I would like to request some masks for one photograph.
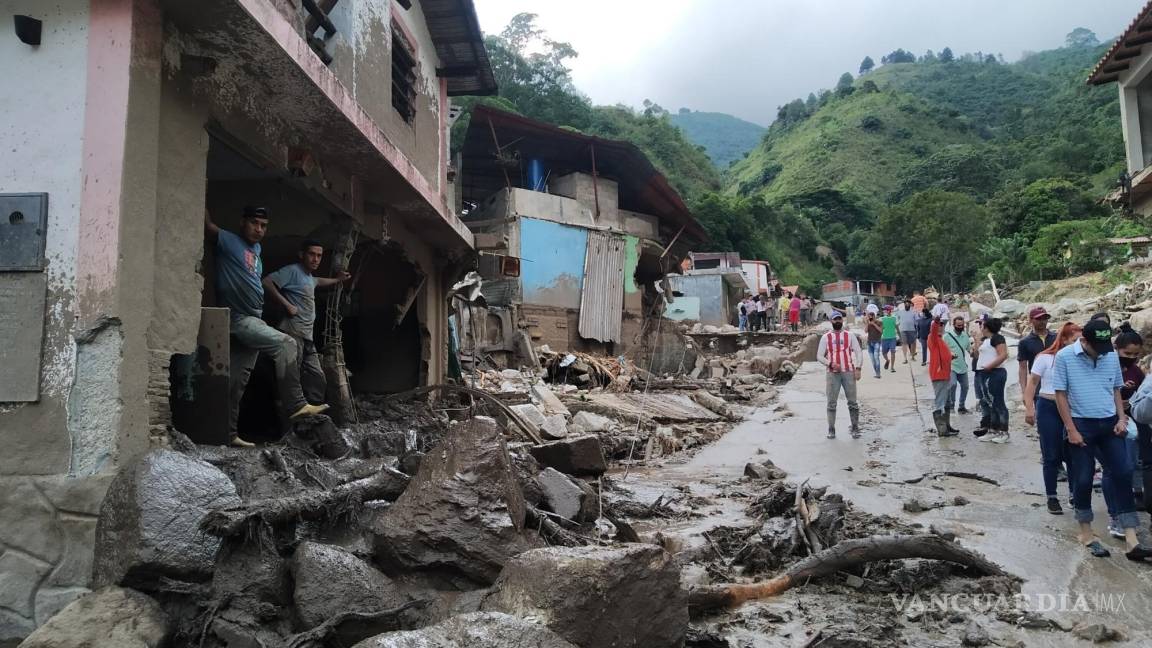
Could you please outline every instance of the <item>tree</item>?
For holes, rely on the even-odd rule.
[[[994,213],[995,230],[999,236],[1009,236],[1019,232],[1030,244],[1042,227],[1064,221],[1098,218],[1106,215],[1106,209],[1096,204],[1094,197],[1075,184],[1065,179],[1048,178],[1035,181],[1019,189],[1001,191],[988,204]]]
[[[849,72],[845,72],[840,77],[836,86],[836,94],[841,97],[849,95],[854,91],[853,82],[854,81],[853,77]]]
[[[912,63],[916,61],[915,55],[900,48],[884,56],[881,60],[883,64],[908,63]]]
[[[1082,27],[1077,27],[1066,35],[1065,47],[1070,48],[1086,48],[1095,47],[1100,44],[1096,35],[1092,30]]]
[[[954,55],[950,47],[946,47],[939,53],[939,60],[944,63],[949,63],[954,61]]]
[[[814,113],[819,109],[819,101],[815,93],[809,93],[809,94],[805,102],[805,106],[810,115]]]
[[[932,51],[934,50],[928,49],[922,57],[920,61],[927,63],[935,63],[938,59],[937,55]]]
[[[928,190],[914,195],[903,202],[885,209],[861,249],[885,276],[903,285],[936,285],[953,291],[972,277],[979,261],[979,251],[987,238],[989,215],[986,209],[966,195],[938,190]]]
[[[1102,270],[1107,262],[1108,245],[1106,240],[1110,233],[1106,219],[1068,221],[1047,225],[1040,230],[1028,253],[1028,258],[1031,263],[1043,270],[1066,276]]]
[[[875,65],[873,59],[869,56],[865,56],[860,65],[859,70],[859,74],[863,75],[874,69]]]

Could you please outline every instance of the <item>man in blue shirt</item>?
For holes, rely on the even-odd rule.
[[[254,445],[239,437],[237,430],[240,403],[253,367],[260,353],[267,355],[274,363],[281,404],[289,418],[318,414],[326,410],[328,405],[309,405],[304,399],[300,384],[297,343],[292,337],[267,325],[262,319],[264,293],[261,278],[263,268],[260,243],[266,234],[268,223],[267,211],[261,207],[245,207],[240,235],[220,228],[213,223],[209,213],[205,212],[205,236],[215,241],[215,267],[217,298],[220,304],[230,309],[230,376],[229,433],[232,445],[247,447]]]
[[[1131,468],[1124,441],[1128,427],[1119,390],[1124,384],[1119,363],[1112,344],[1110,323],[1093,319],[1084,326],[1082,339],[1058,351],[1054,363],[1052,385],[1056,393],[1057,408],[1067,432],[1067,443],[1076,519],[1079,524],[1079,539],[1095,557],[1108,557],[1110,553],[1094,535],[1091,526],[1093,515],[1091,503],[1093,475],[1096,459],[1100,462],[1104,474],[1111,477],[1104,482],[1109,491],[1108,497],[1115,508],[1117,521],[1124,531],[1127,548],[1126,557],[1134,561],[1145,561],[1152,557],[1152,549],[1139,544],[1136,532],[1138,521],[1131,483]]]
[[[326,380],[313,339],[313,331],[315,323],[315,289],[329,287],[348,280],[351,275],[342,271],[337,278],[315,277],[313,273],[318,269],[323,257],[323,245],[316,240],[305,240],[300,247],[299,256],[300,261],[283,267],[263,278],[263,285],[266,292],[286,310],[288,316],[279,322],[278,329],[293,337],[299,348],[300,381],[305,398],[309,403],[321,404],[325,401]]]

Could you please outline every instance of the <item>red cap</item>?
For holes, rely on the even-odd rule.
[[[1038,306],[1033,308],[1029,311],[1029,319],[1049,318],[1050,314],[1042,306]]]

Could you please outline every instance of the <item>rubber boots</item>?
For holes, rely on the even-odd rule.
[[[933,416],[936,430],[939,437],[948,437],[957,435],[958,431],[950,426],[950,412],[937,410],[933,412]]]
[[[850,410],[851,430],[851,436],[854,438],[860,438],[859,410]]]
[[[836,410],[832,410],[827,412],[828,423],[828,427],[827,438],[832,439],[836,437],[836,431],[835,427],[836,419]]]

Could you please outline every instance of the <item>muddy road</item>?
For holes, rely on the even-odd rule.
[[[1038,441],[1034,431],[1024,424],[1018,389],[1011,370],[1008,398],[1012,414],[1011,442],[1004,444],[983,443],[971,434],[980,419],[977,413],[953,417],[953,425],[961,430],[959,437],[940,439],[931,431],[931,387],[924,367],[898,362],[895,373],[885,371],[879,380],[866,371],[859,388],[864,433],[859,440],[848,436],[846,404],[839,403],[839,438],[825,439],[826,422],[823,366],[808,362],[782,390],[777,405],[749,411],[748,420],[686,461],[614,476],[641,499],[686,489],[709,503],[700,507],[701,517],[665,524],[651,524],[644,530],[675,546],[692,547],[710,542],[701,534],[716,526],[748,522],[743,500],[732,496],[746,463],[764,456],[788,472],[790,481],[828,487],[864,511],[956,535],[962,544],[980,552],[1022,578],[1023,609],[1036,611],[1070,629],[1074,624],[1100,624],[1122,631],[1133,645],[1152,645],[1152,568],[1124,560],[1122,541],[1106,537],[1107,514],[1098,490],[1094,498],[1097,530],[1114,555],[1107,559],[1093,558],[1077,544],[1073,515],[1053,516],[1045,511]],[[961,646],[968,617],[978,619],[990,632],[993,644],[1039,646],[1092,645],[1068,632],[1024,629],[996,619],[995,614],[955,616],[953,632],[926,632],[916,613],[891,613],[896,604],[889,596],[862,602],[861,597],[813,587],[796,589],[771,602],[749,604],[718,624],[732,646],[783,646],[820,645],[819,629],[830,622],[868,624],[872,618],[907,626],[891,638],[891,645]],[[917,513],[905,512],[905,501],[952,502],[957,495],[967,502]],[[904,483],[930,473],[950,472],[976,473],[998,484],[957,477],[927,477],[914,484]],[[975,411],[974,396],[970,391],[967,406]]]

